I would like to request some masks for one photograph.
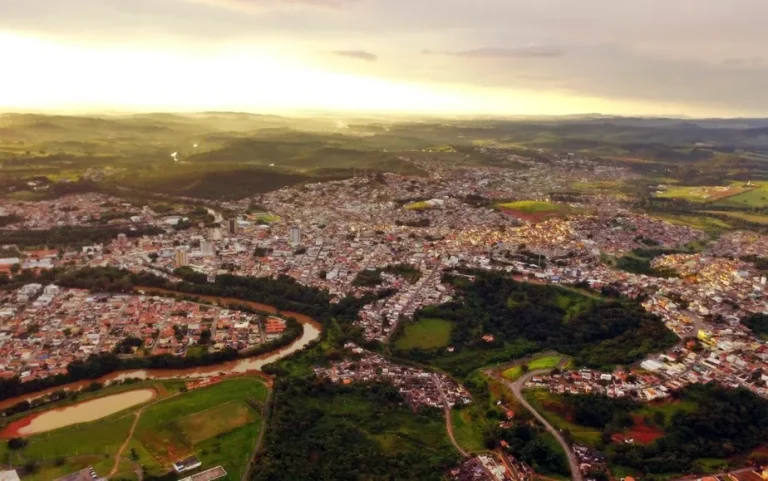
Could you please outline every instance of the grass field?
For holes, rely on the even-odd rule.
[[[562,360],[562,356],[553,355],[551,356],[544,356],[536,357],[525,363],[530,371],[545,369],[554,369]],[[502,373],[503,377],[513,382],[523,376],[524,372],[523,368],[521,364],[509,368]]]
[[[532,360],[528,365],[530,370],[551,369],[556,367],[561,361],[563,357],[557,356],[545,356]]]
[[[477,412],[478,407],[473,406],[460,409],[454,409],[452,413],[452,422],[454,431],[454,435],[458,444],[464,449],[469,452],[476,453],[487,450],[484,440],[484,432],[487,426],[487,422],[485,418]]]
[[[165,398],[149,404],[144,408],[118,468],[122,478],[135,479],[128,457],[133,449],[138,457],[137,463],[144,467],[146,474],[161,475],[168,471],[172,462],[194,453],[203,461],[203,470],[221,463],[230,475],[226,479],[239,480],[262,427],[260,414],[246,403],[250,398],[262,402],[266,399],[267,388],[261,381],[251,378],[240,378],[221,382],[209,387],[185,393],[181,392],[181,383],[174,381],[163,382],[160,391]],[[28,446],[17,452],[10,452],[6,443],[0,443],[0,460],[18,465],[34,463],[38,468],[36,473],[24,478],[34,481],[49,480],[91,466],[103,477],[113,468],[116,454],[128,437],[139,407],[135,407],[94,422],[75,425],[28,437]],[[104,394],[115,394],[109,389],[105,389]]]
[[[513,202],[503,203],[498,205],[499,208],[515,210],[526,213],[533,214],[555,212],[562,210],[563,206],[549,202],[539,201],[517,201]]]
[[[147,460],[147,466],[154,466],[160,473],[171,462],[196,453],[205,466],[213,467],[212,462],[223,464],[228,473],[237,474],[243,469],[247,458],[253,447],[261,427],[261,415],[246,405],[246,401],[251,398],[262,402],[266,399],[267,387],[256,379],[239,379],[225,382],[162,401],[146,409],[139,420],[131,445],[140,444],[143,449],[152,454],[151,460]]]
[[[431,318],[423,318],[416,322],[406,326],[403,333],[395,342],[395,347],[400,350],[421,349],[433,349],[447,346],[449,344],[451,332],[454,326],[452,322],[443,319]]]
[[[671,186],[660,192],[656,196],[660,198],[681,199],[693,202],[698,202],[705,203],[714,202],[728,197],[740,195],[751,188],[737,184],[726,186]]]
[[[733,227],[726,222],[716,218],[703,215],[694,215],[668,214],[654,214],[655,217],[668,222],[674,225],[686,226],[701,230],[708,232],[716,232],[730,229]]]
[[[739,207],[750,208],[760,208],[768,206],[768,182],[756,182],[757,187],[747,192],[721,199],[721,200],[712,205],[719,206]]]
[[[515,381],[524,375],[522,366],[518,366],[511,367],[503,372],[503,377],[511,381]]]
[[[408,210],[418,211],[423,210],[427,210],[432,208],[432,205],[425,201],[417,201],[419,202],[415,202],[407,204],[403,206],[403,209]]]
[[[764,225],[768,225],[768,215],[751,214],[743,212],[721,211],[706,211],[706,213],[718,215],[723,215],[737,219],[743,220],[751,223]]]

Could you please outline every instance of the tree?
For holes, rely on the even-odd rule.
[[[8,448],[15,451],[23,448],[27,445],[27,441],[26,440],[22,438],[14,437],[15,438],[11,438],[8,442]]]
[[[15,263],[11,266],[11,270],[10,268],[12,274],[17,274],[20,272],[21,268],[20,264],[19,263]]]

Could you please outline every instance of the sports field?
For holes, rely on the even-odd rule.
[[[421,349],[433,349],[447,346],[449,344],[451,332],[454,326],[452,322],[443,319],[433,318],[423,318],[416,322],[406,326],[403,333],[395,342],[395,347],[400,350]]]
[[[19,451],[11,451],[6,443],[0,444],[0,458],[18,465],[27,465],[35,469],[25,480],[48,480],[92,465],[100,476],[112,475],[114,479],[135,479],[134,470],[140,465],[146,475],[161,476],[171,470],[171,463],[192,455],[198,456],[203,462],[202,471],[221,464],[229,474],[224,479],[240,480],[262,427],[260,407],[266,400],[268,389],[260,380],[253,378],[238,378],[223,381],[211,386],[187,392],[159,389],[160,396],[146,404],[130,408],[97,421],[70,426],[26,438],[28,444]]]

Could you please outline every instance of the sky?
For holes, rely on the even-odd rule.
[[[706,117],[768,116],[768,1],[762,0],[167,0],[0,0],[0,111],[181,111],[224,110],[270,112],[318,110],[466,115],[554,115],[588,113]]]

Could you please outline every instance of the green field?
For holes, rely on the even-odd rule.
[[[528,365],[530,370],[551,369],[555,368],[561,361],[563,357],[557,356],[545,356],[532,360]]]
[[[406,326],[403,333],[395,342],[395,347],[400,350],[421,349],[433,349],[447,346],[450,341],[450,337],[454,324],[447,320],[435,318],[422,318],[416,322]]]
[[[713,205],[719,206],[753,208],[759,208],[768,207],[768,182],[756,182],[757,188],[743,193],[722,199]]]
[[[654,214],[655,217],[668,222],[674,225],[685,226],[709,232],[716,232],[733,228],[732,226],[726,222],[713,217],[702,215],[669,214],[665,213],[663,214]]]
[[[509,380],[514,381],[518,379],[524,375],[522,366],[518,365],[519,366],[514,366],[505,370],[502,374],[504,378]]]
[[[743,212],[721,211],[706,211],[706,213],[718,215],[723,215],[737,219],[746,221],[751,223],[764,225],[768,225],[768,215],[751,214]]]
[[[145,474],[161,475],[169,471],[171,463],[192,454],[197,455],[203,462],[202,470],[222,464],[230,475],[226,479],[239,480],[254,446],[262,425],[260,413],[247,403],[251,399],[263,404],[267,394],[267,387],[259,380],[252,378],[240,378],[221,382],[209,387],[185,393],[175,389],[179,383],[170,382],[167,397],[150,403],[142,410],[135,431],[122,455],[118,470],[122,477],[132,477],[131,453],[139,457],[134,461],[144,468]],[[17,452],[10,451],[6,443],[0,444],[0,459],[19,465],[36,465],[36,472],[24,480],[49,480],[91,465],[99,475],[106,476],[114,466],[115,456],[128,437],[140,407],[135,407],[93,422],[70,426],[29,437],[27,446]],[[113,394],[105,388],[105,394]]]
[[[406,210],[412,210],[414,211],[427,210],[433,207],[426,201],[419,201],[417,202],[413,202],[405,205],[402,207]]]
[[[531,371],[546,369],[552,369],[558,366],[563,358],[560,356],[553,355],[547,356],[535,357],[525,364],[530,372]],[[523,376],[524,370],[521,363],[521,365],[511,367],[502,373],[503,377],[513,382]]]
[[[677,199],[682,199],[692,202],[709,203],[741,194],[749,188],[745,187],[735,182],[734,184],[726,186],[671,186],[660,192],[655,196],[660,198]]]
[[[459,409],[454,408],[452,412],[452,423],[454,431],[454,435],[458,444],[464,449],[469,452],[475,453],[487,450],[484,439],[484,433],[487,426],[487,421],[482,415],[478,414],[478,406],[470,406]]]
[[[509,209],[531,214],[555,212],[562,210],[563,206],[549,202],[539,201],[517,201],[499,204],[498,205],[499,208]]]

